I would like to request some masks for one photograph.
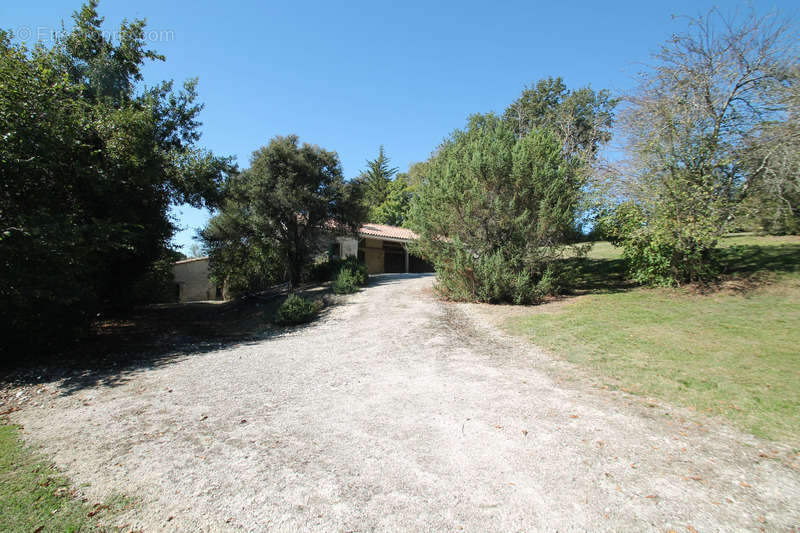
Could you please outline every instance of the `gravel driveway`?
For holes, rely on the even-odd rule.
[[[772,447],[720,424],[691,422],[679,410],[591,387],[582,380],[562,380],[571,370],[528,345],[506,337],[475,321],[468,306],[437,303],[431,295],[431,276],[387,275],[377,277],[369,288],[347,298],[317,323],[277,337],[194,355],[130,373],[114,383],[67,391],[54,382],[42,406],[29,406],[13,415],[30,441],[41,446],[93,502],[122,491],[140,502],[117,521],[145,530],[504,531],[654,530],[660,531],[800,530],[800,472],[770,456]]]

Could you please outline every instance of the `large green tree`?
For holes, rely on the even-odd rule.
[[[519,97],[506,108],[502,118],[513,128],[518,138],[535,129],[546,131],[553,135],[561,144],[562,152],[568,165],[567,170],[577,179],[584,183],[584,193],[575,209],[582,214],[575,219],[585,220],[597,211],[599,199],[603,198],[605,191],[603,180],[605,166],[601,156],[602,150],[611,140],[616,108],[619,101],[606,90],[595,90],[588,86],[570,90],[559,76],[540,79],[524,89]]]
[[[502,118],[510,124],[519,138],[536,129],[547,131],[556,137],[562,145],[563,154],[573,171],[590,169],[600,150],[611,139],[614,114],[618,99],[614,98],[605,90],[596,91],[588,86],[573,90],[568,89],[562,78],[549,77],[540,80],[524,89],[519,98],[507,106]]]
[[[530,303],[559,290],[561,281],[556,263],[569,246],[582,184],[570,170],[560,142],[551,132],[537,127],[522,135],[509,123],[492,114],[471,116],[466,130],[457,131],[443,143],[425,167],[412,203],[410,227],[421,235],[414,250],[434,263],[437,273],[437,287],[441,294],[450,299],[471,301]]]
[[[397,174],[398,168],[392,167],[390,159],[385,152],[384,148],[381,144],[378,156],[372,160],[367,160],[367,167],[357,179],[356,181],[363,190],[362,194],[364,203],[370,211],[376,208],[384,202],[389,193],[393,177]]]
[[[343,179],[338,155],[314,145],[300,144],[296,135],[274,137],[268,145],[253,152],[249,168],[229,180],[226,197],[218,216],[212,219],[202,235],[209,250],[213,272],[218,279],[233,282],[240,292],[250,292],[284,279],[294,288],[302,279],[304,271],[324,246],[325,238],[333,232],[355,232],[364,218],[359,188],[350,186]]]
[[[396,176],[388,185],[386,195],[382,202],[377,205],[373,206],[369,209],[369,220],[374,223],[385,224],[396,226],[403,226],[407,221],[412,195],[412,191],[408,181],[408,174],[402,173]]]
[[[117,44],[105,37],[94,0],[73,15],[74,28],[51,48],[39,45],[32,50],[13,42],[10,33],[0,32],[0,262],[0,314],[2,350],[20,357],[27,350],[77,338],[105,303],[131,303],[136,288],[145,285],[159,259],[167,257],[167,245],[174,229],[167,212],[171,202],[188,202],[195,206],[214,205],[219,200],[219,187],[231,167],[229,159],[219,158],[197,146],[199,130],[196,81],[189,81],[177,93],[168,81],[146,90],[139,90],[144,62],[164,59],[145,47],[143,20],[122,23]]]
[[[397,174],[398,168],[390,166],[391,160],[385,152],[384,147],[380,146],[378,156],[372,160],[367,160],[367,167],[358,178],[353,181],[353,185],[362,189],[362,199],[366,212],[367,220],[374,223],[402,226],[406,222],[412,194],[412,187],[406,174]]]

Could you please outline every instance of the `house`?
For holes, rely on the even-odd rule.
[[[172,268],[177,298],[179,302],[222,300],[223,296],[222,288],[215,285],[210,279],[209,257],[200,257],[187,259],[175,262]]]
[[[393,273],[414,273],[433,272],[433,266],[428,262],[408,252],[407,245],[416,239],[417,235],[409,229],[387,225],[367,223],[362,225],[356,237],[351,234],[337,235],[332,232],[328,254],[332,257],[343,257],[354,256],[367,265],[368,274]],[[182,260],[173,264],[173,274],[176,287],[177,301],[182,302],[220,300],[227,298],[222,287],[216,285],[210,280],[209,257],[201,257]]]
[[[392,273],[410,273],[433,272],[433,268],[431,264],[421,258],[409,253],[406,246],[418,237],[410,229],[380,224],[366,223],[359,229],[357,238],[351,235],[337,236],[329,251],[331,256],[340,257],[355,256],[366,265],[369,274]]]

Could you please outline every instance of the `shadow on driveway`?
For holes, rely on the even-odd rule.
[[[137,374],[158,368],[193,357],[239,345],[256,343],[282,336],[314,324],[285,328],[277,327],[271,323],[272,316],[286,295],[267,298],[252,297],[228,302],[200,302],[146,306],[135,309],[127,313],[104,319],[94,325],[89,336],[68,349],[32,356],[20,356],[16,367],[0,368],[0,405],[9,403],[7,392],[15,388],[60,381],[59,391],[63,395],[70,395],[89,387],[101,386],[114,387],[124,384]],[[315,288],[308,295],[328,301],[328,290]],[[327,312],[327,304],[321,315]]]

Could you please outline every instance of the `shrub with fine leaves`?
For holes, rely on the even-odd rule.
[[[437,289],[444,298],[460,301],[534,303],[559,290],[563,280],[555,264],[569,253],[581,253],[580,249],[570,250],[582,181],[565,160],[559,140],[547,131],[536,129],[519,138],[511,125],[490,114],[472,116],[467,129],[453,134],[426,165],[426,174],[412,204],[410,226],[421,236],[411,249],[433,262],[437,273]]]

